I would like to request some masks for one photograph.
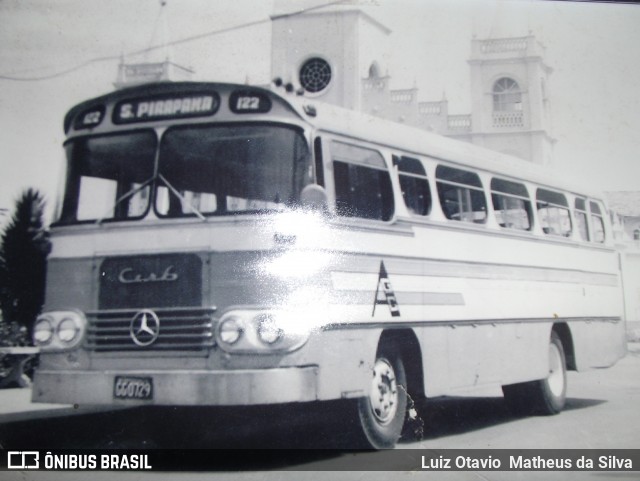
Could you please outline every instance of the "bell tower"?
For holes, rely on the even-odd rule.
[[[544,46],[531,35],[523,37],[501,38],[481,40],[476,38],[472,39],[472,49],[470,61],[472,112],[472,142],[490,149],[499,151],[540,164],[548,164],[551,160],[554,141],[551,135],[551,116],[548,95],[548,77],[553,71],[544,61]]]
[[[362,110],[362,79],[368,77],[372,70],[379,71],[386,64],[389,29],[369,15],[354,7],[338,6],[313,8],[317,1],[276,2],[276,12],[272,17],[272,55],[271,68],[272,78],[279,78],[295,90],[303,89],[306,97],[315,98],[350,109]]]

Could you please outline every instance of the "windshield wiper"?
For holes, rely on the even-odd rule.
[[[159,178],[176,197],[181,200],[182,203],[187,205],[188,208],[199,218],[204,221],[206,221],[206,217],[195,208],[177,189],[173,186],[171,184],[162,174],[158,173]]]
[[[136,194],[145,188],[154,181],[156,175],[154,175],[137,187],[135,187],[130,190],[117,199],[109,211],[108,211],[95,222],[99,226],[104,220],[108,218],[109,213],[112,209],[115,213],[115,209],[120,203]]]

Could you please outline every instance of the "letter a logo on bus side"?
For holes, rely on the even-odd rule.
[[[376,306],[380,304],[387,304],[393,317],[399,317],[400,313],[399,306],[385,267],[383,262],[381,260],[378,281],[374,302],[372,314],[372,318],[375,314]]]

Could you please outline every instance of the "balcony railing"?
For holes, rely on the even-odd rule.
[[[363,90],[384,90],[386,87],[386,79],[382,78],[367,78],[362,80]]]
[[[396,103],[412,103],[415,99],[416,93],[416,89],[407,89],[403,90],[395,90],[390,93],[390,98],[391,102]]]
[[[471,115],[449,115],[447,121],[447,126],[450,131],[463,132],[469,132],[472,130],[472,126]]]
[[[481,42],[481,51],[484,53],[497,53],[519,51],[523,51],[527,49],[528,43],[528,37],[520,37],[518,38],[490,39]]]
[[[497,128],[509,128],[524,127],[524,121],[523,112],[519,111],[512,112],[493,112],[493,126]]]
[[[425,115],[440,115],[442,111],[442,102],[420,102],[418,106],[419,113]]]

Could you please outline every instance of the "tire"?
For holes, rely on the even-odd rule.
[[[377,449],[393,448],[401,435],[405,420],[407,408],[407,391],[406,374],[402,360],[397,349],[390,345],[384,345],[379,348],[372,372],[372,378],[368,395],[358,400],[357,405],[359,437],[365,447]]]
[[[506,400],[511,409],[518,414],[534,414],[551,415],[559,413],[565,407],[567,382],[566,373],[566,361],[562,343],[556,332],[552,331],[549,346],[549,375],[544,379],[523,383],[506,386],[502,388]]]

